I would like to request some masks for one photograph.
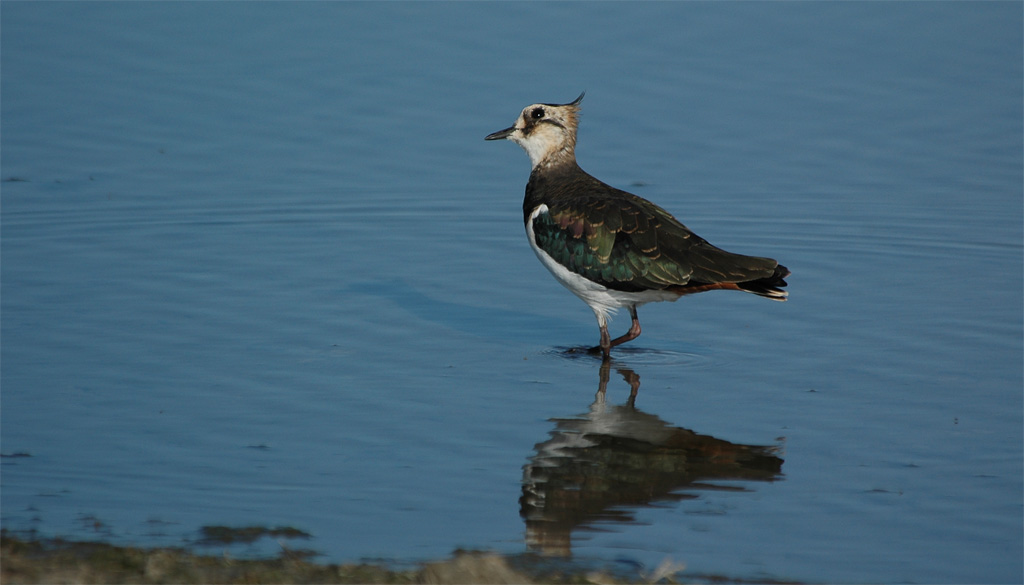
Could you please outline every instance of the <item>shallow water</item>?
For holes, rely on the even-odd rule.
[[[381,557],[407,561],[444,556],[457,547],[569,555],[583,562],[659,563],[668,556],[692,572],[838,582],[1011,582],[1021,580],[1022,518],[1022,9],[1017,3],[779,4],[50,4],[2,4],[2,370],[2,521],[4,528],[145,545],[192,543],[204,524],[293,526],[313,535],[306,545],[334,560]],[[550,278],[523,241],[520,203],[529,163],[517,146],[483,142],[533,101],[567,101],[586,88],[578,157],[594,175],[656,201],[726,250],[774,256],[791,268],[790,303],[770,303],[749,295],[712,293],[640,309],[644,336],[617,353],[612,367],[565,350],[597,342],[592,312]],[[538,489],[565,513],[546,517],[535,510]],[[277,543],[264,542],[242,552],[274,552]]]

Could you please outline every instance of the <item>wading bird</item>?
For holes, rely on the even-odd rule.
[[[607,185],[582,170],[576,162],[575,151],[581,96],[568,104],[534,104],[526,107],[513,126],[486,136],[486,140],[508,139],[522,146],[533,163],[523,205],[525,226],[530,246],[547,269],[562,284],[592,308],[600,329],[600,344],[590,350],[608,357],[611,348],[639,337],[641,331],[636,307],[649,302],[677,300],[680,296],[712,290],[739,290],[779,301],[786,300],[785,279],[791,272],[774,259],[734,254],[711,245],[662,208],[638,196]],[[620,308],[627,308],[633,321],[626,334],[611,340],[608,330],[608,316]]]

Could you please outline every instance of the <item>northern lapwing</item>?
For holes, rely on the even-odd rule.
[[[684,295],[712,290],[739,290],[783,302],[787,297],[785,277],[791,272],[774,259],[735,254],[717,248],[695,234],[664,209],[638,196],[607,185],[579,168],[574,153],[582,94],[568,104],[534,104],[525,108],[513,126],[486,136],[485,140],[508,139],[520,145],[529,156],[533,167],[526,187],[523,211],[527,237],[534,252],[556,279],[593,309],[600,329],[600,344],[590,350],[608,357],[611,348],[639,337],[641,331],[636,308],[644,303],[675,300]],[[629,331],[616,339],[609,338],[608,316],[624,306],[633,320]]]

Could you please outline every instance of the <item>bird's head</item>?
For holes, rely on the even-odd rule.
[[[533,167],[546,166],[575,160],[574,152],[578,122],[579,105],[585,95],[581,93],[574,101],[566,104],[534,104],[526,107],[513,126],[486,136],[485,140],[508,139],[520,145],[529,156]]]

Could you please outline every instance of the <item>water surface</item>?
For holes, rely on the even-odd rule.
[[[203,525],[295,527],[313,535],[303,543],[334,561],[381,557],[407,562],[440,557],[460,546],[654,567],[668,556],[690,573],[837,582],[1012,582],[1021,580],[1022,520],[1022,9],[1020,3],[607,4],[244,4],[3,3],[2,10],[2,466],[2,523],[6,529],[145,545],[194,544]],[[703,236],[728,250],[776,257],[792,269],[789,303],[770,303],[750,295],[713,293],[640,309],[645,333],[607,364],[563,351],[598,340],[592,313],[548,276],[524,242],[520,206],[529,161],[515,145],[482,141],[530,103],[568,101],[586,88],[578,157],[588,172],[658,202]],[[537,493],[563,505],[561,517],[537,512]],[[247,552],[274,554],[277,544],[266,540]]]

